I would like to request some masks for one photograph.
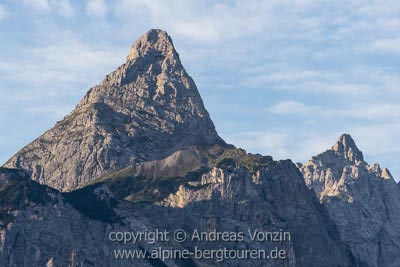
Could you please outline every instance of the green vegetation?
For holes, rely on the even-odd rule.
[[[224,158],[216,164],[216,167],[221,168],[227,168],[234,167],[236,166],[236,162],[235,159],[231,158]]]
[[[261,168],[266,167],[273,163],[273,160],[271,156],[263,156],[259,154],[251,154],[242,149],[225,149],[223,153],[216,158],[211,160],[210,164],[219,168],[240,167],[244,167],[248,169],[251,173],[257,172]]]
[[[163,177],[157,177],[135,176],[129,170],[125,169],[119,172],[117,172],[108,176],[101,182],[107,185],[117,199],[126,199],[135,202],[148,202],[153,203],[161,200],[167,197],[171,193],[178,191],[179,186],[183,184],[188,185],[189,182],[200,180],[202,175],[210,169],[206,167],[202,167],[195,171],[192,171],[183,176]]]

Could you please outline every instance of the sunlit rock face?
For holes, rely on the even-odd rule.
[[[290,161],[270,161],[264,166],[260,165],[252,170],[240,164],[237,159],[236,163],[219,166],[202,175],[200,179],[180,186],[177,191],[169,195],[158,204],[164,207],[176,209],[180,212],[181,216],[177,217],[168,217],[163,212],[155,213],[174,225],[180,225],[189,229],[200,229],[205,232],[214,229],[225,229],[225,231],[244,231],[257,229],[261,231],[268,231],[280,229],[291,233],[292,242],[283,242],[279,245],[285,247],[291,256],[285,261],[271,261],[267,262],[253,261],[245,263],[250,265],[245,265],[240,261],[233,261],[231,265],[246,266],[351,266],[353,262],[353,257],[345,244],[341,241],[334,224],[313,194],[306,186],[301,175],[294,164]],[[267,242],[263,243],[253,243],[247,240],[247,242],[237,243],[238,248],[244,246],[252,248],[259,247],[269,248],[272,244]],[[220,247],[220,244],[212,244],[208,246]],[[232,243],[224,245],[232,248]],[[184,217],[184,223],[179,221]],[[188,244],[193,247],[198,244]],[[253,162],[258,162],[253,158]]]
[[[377,163],[370,165],[364,161],[363,156],[350,135],[344,133],[332,148],[312,158],[300,167],[307,185],[312,189],[328,211],[338,228],[342,240],[350,246],[360,266],[400,266],[400,214],[400,193],[394,180],[388,169],[380,167]]]
[[[174,47],[171,39],[166,32],[159,30],[150,30],[133,44],[125,63],[106,76],[100,84],[90,89],[73,111],[53,127],[13,156],[4,166],[11,168],[19,168],[28,172],[34,180],[60,190],[67,191],[84,185],[110,170],[122,168],[141,161],[160,159],[187,146],[196,146],[205,147],[217,144],[225,146],[225,143],[218,135],[193,80],[186,72]]]

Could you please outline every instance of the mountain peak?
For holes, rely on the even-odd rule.
[[[354,162],[357,161],[362,161],[364,160],[362,152],[359,150],[350,134],[344,133],[346,134],[343,134],[339,137],[337,142],[332,146],[332,150],[337,154],[344,158]]]
[[[152,55],[154,56],[161,55],[165,56],[170,55],[177,55],[172,40],[168,34],[168,33],[162,30],[158,29],[151,29],[134,42],[127,57],[127,61],[131,61],[143,56],[148,55]]]
[[[165,31],[157,30],[150,30],[137,40],[132,46],[126,62],[105,77],[102,83],[90,89],[74,110],[61,121],[11,158],[5,165],[14,168],[21,168],[31,175],[32,179],[64,191],[75,189],[93,180],[110,171],[125,168],[139,162],[162,159],[176,152],[187,148],[204,149],[214,145],[226,146],[227,145],[219,135],[204,105],[196,85],[184,68],[174,47],[171,39]]]
[[[101,84],[107,86],[122,86],[131,83],[137,79],[138,75],[143,75],[147,73],[147,75],[156,75],[176,72],[177,71],[181,72],[179,76],[188,76],[183,67],[178,54],[175,49],[171,38],[165,31],[157,29],[151,29],[134,42],[130,49],[126,62],[105,77]],[[166,78],[159,76],[164,80]]]

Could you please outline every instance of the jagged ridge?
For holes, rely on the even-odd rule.
[[[388,169],[380,167],[377,163],[370,165],[364,161],[362,153],[357,147],[352,137],[348,134],[341,135],[336,144],[330,149],[314,157],[305,163],[300,169],[304,176],[306,183],[315,193],[326,208],[330,216],[337,226],[342,240],[349,245],[353,253],[356,257],[358,266],[378,267],[383,266],[400,266],[400,257],[398,252],[400,248],[400,193],[394,180]]]

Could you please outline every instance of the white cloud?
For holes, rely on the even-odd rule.
[[[0,4],[0,20],[5,19],[8,15],[8,13],[6,9],[3,5]]]
[[[215,41],[219,41],[220,39],[220,34],[211,21],[196,21],[183,23],[181,24],[177,24],[173,26],[173,30],[179,34],[190,37],[197,41],[208,40],[213,42]]]
[[[50,85],[51,84],[71,82],[79,82],[102,78],[102,76],[111,71],[115,67],[123,63],[124,56],[127,51],[102,48],[103,47],[94,47],[81,41],[71,34],[65,33],[54,33],[58,36],[52,40],[47,40],[47,46],[21,49],[20,54],[24,56],[15,61],[6,61],[0,62],[0,76],[3,81],[22,81],[27,83],[44,84]],[[101,77],[98,77],[100,73]]]
[[[341,72],[333,71],[303,70],[293,70],[289,69],[280,71],[274,71],[267,65],[264,70],[259,70],[259,73],[253,73],[246,76],[242,82],[243,85],[251,85],[264,88],[268,90],[296,91],[317,93],[322,94],[327,93],[334,94],[369,95],[373,89],[368,83],[357,81],[349,81],[344,77],[349,75],[354,70],[346,70]],[[280,68],[289,68],[291,67],[284,66]]]
[[[108,9],[107,3],[103,0],[89,0],[87,4],[86,9],[87,14],[91,16],[104,17]]]
[[[373,62],[367,61],[368,65],[365,63],[359,65],[354,63],[350,63],[345,66],[331,68],[327,69],[308,68],[303,69],[291,66],[289,62],[278,64],[271,60],[271,63],[264,64],[257,67],[245,69],[243,77],[241,81],[242,86],[249,86],[268,91],[274,90],[283,93],[286,91],[291,92],[300,92],[318,94],[319,96],[329,94],[338,96],[343,95],[351,95],[359,97],[378,97],[386,98],[390,95],[393,97],[399,96],[400,88],[400,78],[397,74],[397,67],[389,65],[380,66],[378,61],[376,65]],[[328,62],[322,66],[329,66]],[[318,64],[321,64],[317,59]]]
[[[307,81],[301,84],[301,83],[295,86],[290,85],[286,89],[302,89],[305,91],[324,93],[349,94],[352,95],[365,95],[369,93],[371,89],[367,84],[353,83],[343,83],[335,81],[336,82],[324,81],[314,81],[310,80],[312,81]]]
[[[365,104],[358,108],[354,108],[340,112],[342,115],[347,116],[351,118],[370,119],[370,120],[377,119],[381,120],[394,119],[400,119],[400,107],[398,104],[382,103],[375,103],[373,104]]]
[[[392,104],[387,102],[380,102],[356,104],[354,103],[350,106],[339,105],[335,101],[333,106],[324,106],[308,105],[297,101],[287,100],[276,103],[266,110],[274,114],[297,116],[297,115],[304,116],[320,117],[325,119],[340,118],[345,120],[352,119],[358,119],[367,120],[372,122],[377,121],[385,121],[397,119],[400,119],[400,106],[396,104]]]
[[[313,79],[322,76],[322,73],[320,72],[315,71],[311,70],[291,70],[287,71],[282,71],[261,75],[257,78],[257,82],[295,82]]]
[[[116,6],[117,13],[128,20],[137,16],[143,17],[156,27],[168,30],[170,34],[188,37],[197,41],[205,41],[214,42],[220,39],[221,35],[215,20],[207,12],[212,13],[214,8],[212,3],[207,9],[205,5],[198,1],[184,1],[180,0],[176,1],[163,1],[159,0],[151,1],[121,0]]]
[[[399,53],[400,55],[400,37],[396,37],[398,38],[385,39],[377,40],[372,43],[370,47],[373,50],[385,52],[390,52]]]
[[[221,42],[226,40],[258,34],[264,38],[279,38],[283,29],[292,29],[288,26],[297,16],[296,12],[300,12],[309,6],[314,4],[313,1],[295,1],[290,3],[285,3],[281,1],[252,1],[238,0],[234,2],[220,2],[188,1],[181,0],[169,1],[156,0],[152,1],[122,0],[116,4],[116,12],[128,20],[132,18],[132,14],[143,15],[149,20],[150,24],[166,29],[175,35],[193,39],[198,42],[213,43]],[[316,29],[319,28],[319,18],[309,18],[297,24],[295,30],[300,36],[304,27],[309,30],[309,35],[314,34]]]
[[[72,17],[74,15],[75,11],[69,0],[23,0],[24,4],[29,7],[37,11],[45,13],[49,13],[53,12],[62,16],[68,18]]]
[[[23,0],[26,5],[38,11],[43,12],[49,12],[50,10],[50,5],[48,0]]]
[[[52,7],[53,6],[57,13],[61,15],[62,16],[69,18],[73,16],[75,12],[74,9],[69,1],[70,0],[52,0],[51,3]]]
[[[269,108],[268,109],[269,112],[277,114],[288,114],[305,115],[309,115],[315,112],[316,111],[315,107],[309,106],[299,102],[290,100],[286,100],[288,101],[283,101],[278,103],[274,105]]]

